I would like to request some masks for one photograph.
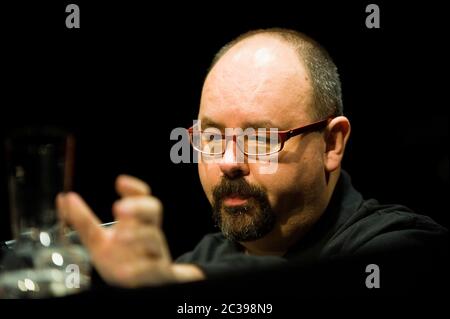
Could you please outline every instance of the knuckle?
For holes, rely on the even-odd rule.
[[[121,199],[116,201],[113,205],[113,212],[117,215],[119,216],[123,216],[132,215],[136,208],[136,200],[132,198],[123,198]]]
[[[160,200],[155,197],[147,196],[143,198],[140,206],[141,208],[141,216],[145,219],[155,222],[159,222],[161,220],[162,212],[162,204]]]
[[[142,192],[145,194],[151,194],[151,190],[150,186],[146,183],[142,181],[140,182],[142,182],[141,186],[142,188]]]
[[[158,228],[152,226],[142,230],[141,232],[142,238],[146,239],[149,242],[158,242],[160,238],[159,234],[159,229],[156,229]]]
[[[140,232],[142,236],[143,237],[149,239],[153,239],[155,236],[155,231],[156,231],[155,227],[151,226],[146,226],[141,229]]]
[[[117,238],[119,242],[126,244],[132,243],[134,241],[135,237],[135,233],[125,229],[120,232],[117,233]]]
[[[122,200],[117,200],[113,203],[112,208],[112,209],[114,216],[118,216],[120,213],[120,204]]]
[[[151,204],[154,212],[159,215],[162,215],[163,206],[161,201],[158,198],[154,197],[150,197],[151,201]]]

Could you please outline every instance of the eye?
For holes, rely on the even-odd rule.
[[[271,140],[270,135],[262,134],[254,134],[256,135],[252,135],[248,136],[248,142],[253,143],[260,144],[264,144],[271,143]]]
[[[206,142],[218,141],[222,140],[222,134],[220,130],[213,128],[206,128],[202,133],[202,140]]]
[[[211,142],[215,141],[219,141],[222,140],[222,135],[216,134],[207,134],[206,139],[207,141]]]

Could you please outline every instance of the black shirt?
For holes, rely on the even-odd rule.
[[[328,207],[319,220],[307,234],[282,257],[275,257],[271,256],[263,257],[245,255],[240,245],[227,239],[220,233],[206,235],[193,250],[179,257],[176,262],[197,264],[205,273],[207,277],[211,278],[245,270],[255,270],[289,262],[304,265],[311,265],[344,258],[366,257],[371,260],[377,260],[374,256],[385,258],[394,257],[398,260],[404,256],[414,256],[422,261],[430,258],[441,257],[447,254],[448,248],[448,231],[428,217],[413,212],[406,207],[399,205],[382,205],[373,199],[364,200],[360,193],[352,186],[350,177],[346,172],[342,171]]]

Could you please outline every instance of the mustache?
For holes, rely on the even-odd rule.
[[[213,197],[215,202],[219,202],[224,198],[232,195],[236,196],[237,195],[244,198],[253,197],[258,200],[266,197],[266,193],[264,189],[258,186],[249,183],[243,178],[235,179],[231,179],[223,177],[221,181],[213,190]]]
[[[223,177],[218,184],[213,190],[213,200],[212,204],[213,212],[212,216],[216,226],[218,226],[225,237],[235,242],[249,241],[261,238],[275,227],[276,219],[276,214],[272,209],[265,189],[258,185],[251,184],[242,177],[234,179]],[[230,195],[253,199],[246,204],[237,206],[223,206],[223,201],[225,197],[229,197]]]

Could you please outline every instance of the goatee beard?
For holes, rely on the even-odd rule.
[[[213,190],[213,201],[212,205],[214,222],[218,226],[225,237],[236,242],[243,242],[256,240],[262,238],[274,228],[276,220],[276,214],[272,209],[266,193],[262,188],[248,183],[244,178],[235,179],[231,179],[224,177],[219,184]],[[246,200],[245,204],[229,206],[224,204],[224,199],[228,197],[238,197]]]

